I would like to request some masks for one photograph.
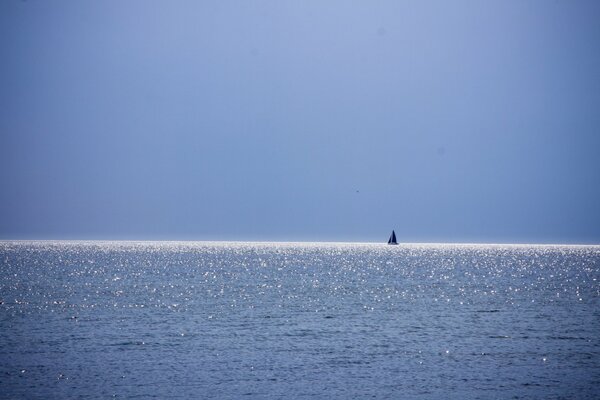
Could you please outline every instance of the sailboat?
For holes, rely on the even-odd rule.
[[[398,244],[396,238],[396,236],[394,230],[393,230],[391,235],[387,243],[389,244],[387,245],[396,245]]]

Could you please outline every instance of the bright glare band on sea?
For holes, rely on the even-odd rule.
[[[67,398],[220,398],[297,398],[546,399],[598,399],[600,393],[600,246],[405,244],[401,245],[336,243],[113,242],[0,241],[0,399]]]

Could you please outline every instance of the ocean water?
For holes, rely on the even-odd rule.
[[[131,398],[187,399],[192,398],[274,398],[565,399],[600,399],[600,246],[452,245],[408,245],[288,243],[93,242],[0,242],[0,399]]]

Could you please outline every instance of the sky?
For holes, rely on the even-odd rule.
[[[386,241],[393,228],[401,242],[587,243],[600,242],[600,1],[508,1],[294,1],[2,0],[0,12],[0,239],[77,239]]]

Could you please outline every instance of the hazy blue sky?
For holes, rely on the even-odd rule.
[[[401,241],[555,242],[600,242],[600,1],[186,1],[2,0],[0,10],[0,238],[88,238],[385,241],[393,228]]]

